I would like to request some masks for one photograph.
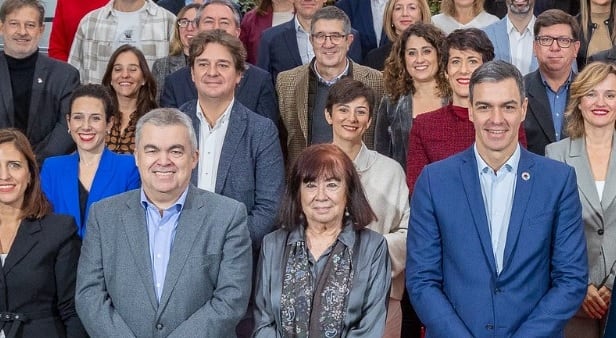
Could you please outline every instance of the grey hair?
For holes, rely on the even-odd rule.
[[[210,0],[204,2],[197,11],[196,17],[197,27],[200,23],[202,18],[202,14],[205,8],[210,5],[215,4],[219,4],[228,7],[232,11],[235,23],[237,28],[240,28],[241,18],[240,14],[238,9],[234,3],[228,0]]]
[[[493,60],[485,63],[475,70],[471,76],[469,86],[469,101],[473,103],[473,94],[474,86],[481,83],[492,82],[500,82],[507,79],[514,79],[518,88],[520,96],[522,99],[526,96],[525,91],[523,78],[519,70],[513,65],[507,62],[500,60]]]
[[[349,18],[346,13],[337,7],[333,6],[326,6],[316,11],[311,21],[310,34],[315,34],[314,29],[315,23],[319,20],[337,20],[343,22],[343,26],[344,34],[351,34],[351,23]]]
[[[198,147],[196,134],[190,117],[176,108],[159,108],[152,110],[141,117],[136,124],[135,140],[135,144],[139,145],[141,138],[143,128],[145,124],[150,124],[161,127],[165,126],[176,125],[184,126],[187,129],[189,138],[194,151],[197,151]]]

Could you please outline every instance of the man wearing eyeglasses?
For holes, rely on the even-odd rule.
[[[566,138],[564,114],[569,94],[569,86],[575,75],[573,68],[580,45],[579,38],[579,26],[574,17],[560,10],[546,10],[536,18],[534,29],[535,38],[533,49],[538,61],[539,69],[526,75],[524,79],[528,101],[528,111],[524,124],[527,140],[528,150],[540,155],[544,155],[547,144]]]
[[[283,142],[286,141],[287,153],[287,164],[291,165],[303,149],[312,144],[327,143],[332,143],[332,130],[325,118],[325,110],[326,100],[330,87],[341,78],[347,76],[364,83],[373,89],[377,96],[375,102],[380,102],[384,89],[381,72],[356,64],[347,57],[347,52],[354,39],[349,18],[341,9],[333,6],[327,6],[317,11],[312,19],[310,31],[310,42],[313,48],[315,56],[310,63],[280,73],[276,82],[281,118],[283,125]],[[372,149],[374,132],[372,126],[364,135],[364,141],[368,147]]]

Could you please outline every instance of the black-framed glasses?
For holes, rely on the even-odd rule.
[[[191,20],[184,18],[177,20],[177,25],[182,28],[184,28],[188,27],[188,25],[192,24],[196,29],[197,25],[197,19]]]
[[[311,35],[315,42],[321,44],[325,43],[326,39],[329,38],[332,44],[338,44],[340,43],[345,39],[347,35],[345,34],[335,33],[329,34],[320,33],[316,34]]]
[[[540,35],[542,36],[537,36],[535,37],[535,41],[536,41],[542,46],[548,47],[552,45],[554,41],[557,41],[557,45],[561,48],[566,48],[570,47],[572,43],[576,41],[575,39],[566,37],[556,37],[545,35]]]

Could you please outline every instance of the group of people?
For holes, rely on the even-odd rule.
[[[601,337],[606,327],[615,275],[616,157],[613,153],[616,123],[616,73],[612,29],[616,5],[611,1],[581,0],[578,15],[551,8],[535,16],[536,1],[505,0],[507,13],[486,12],[482,0],[443,0],[440,14],[431,16],[427,0],[339,1],[330,7],[320,0],[264,1],[242,18],[237,4],[226,0],[176,4],[166,0],[113,0],[72,6],[70,0],[59,0],[53,34],[49,58],[37,50],[43,31],[44,8],[38,0],[4,0],[0,7],[0,28],[5,44],[0,56],[0,122],[0,283],[0,337],[222,337],[234,333],[241,337],[419,337],[421,325],[426,337]]]

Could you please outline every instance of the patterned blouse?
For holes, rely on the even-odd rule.
[[[128,126],[122,132],[120,129],[121,122],[120,119],[116,119],[112,127],[110,132],[106,138],[106,142],[108,149],[116,153],[128,153],[133,154],[135,147],[135,133],[136,123],[138,119],[137,117],[137,113],[136,111],[130,114]]]

